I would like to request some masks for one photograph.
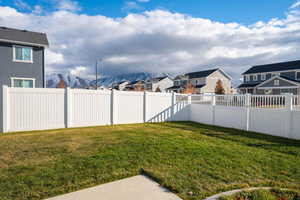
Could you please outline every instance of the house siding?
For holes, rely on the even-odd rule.
[[[294,84],[284,80],[277,78],[276,78],[273,80],[271,80],[267,82],[266,83],[259,86],[259,88],[262,87],[275,87],[273,88],[280,87],[294,87],[298,85],[296,84]],[[274,85],[275,80],[280,80],[279,81],[279,85]]]
[[[206,78],[206,84],[205,86],[201,88],[201,93],[215,93],[215,90],[217,82],[220,80],[222,81],[223,87],[225,90],[225,94],[230,94],[231,92],[231,80],[229,79],[225,76],[219,71],[217,71],[213,73]]]
[[[13,44],[6,43],[0,42],[0,86],[5,85],[11,86],[11,77],[34,78],[35,80],[35,87],[41,88],[44,87],[44,48],[42,47],[33,47],[33,63],[14,62],[13,59]]]

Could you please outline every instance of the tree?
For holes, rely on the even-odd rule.
[[[183,91],[184,94],[195,94],[196,92],[196,90],[194,86],[190,83],[188,83],[186,87]]]
[[[158,86],[155,91],[156,92],[161,92],[160,88]]]
[[[221,80],[218,80],[216,84],[215,93],[215,94],[219,94],[220,95],[225,94],[225,90],[223,86],[223,84]]]
[[[66,88],[66,85],[64,80],[62,78],[57,85],[57,88]]]

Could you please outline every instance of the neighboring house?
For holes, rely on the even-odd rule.
[[[13,87],[18,87],[31,88],[38,87],[40,88],[45,87],[45,61],[44,59],[45,49],[49,46],[46,34],[42,33],[33,32],[25,30],[21,30],[3,27],[0,27],[0,88],[3,85],[7,85]]]
[[[138,81],[133,81],[126,85],[125,89],[123,90],[128,91],[144,91],[145,89],[145,81],[141,80],[136,80]]]
[[[238,87],[240,93],[261,94],[273,95],[277,95],[289,93],[296,94],[300,95],[300,60],[295,61],[285,62],[264,65],[254,66],[242,74],[244,80],[242,84]]]
[[[222,81],[221,82],[225,92],[225,94],[230,94],[232,93],[231,80],[232,80],[230,76],[221,69],[217,68],[218,69],[207,70],[189,73],[185,74],[186,75],[177,76],[174,81],[174,86],[170,88],[168,88],[168,91],[180,92],[184,91],[188,84],[191,84],[194,88],[197,94],[211,94],[215,93],[216,86],[218,81]]]
[[[173,86],[166,89],[167,92],[171,92],[182,93],[187,86],[188,82],[188,77],[184,75],[179,75],[177,76],[176,76],[174,80],[172,81],[174,81],[174,85]]]
[[[118,90],[122,91],[125,90],[126,86],[131,82],[128,81],[123,81],[116,83],[112,85],[112,88]]]
[[[145,85],[145,89],[148,91],[155,92],[166,92],[166,89],[169,88],[174,85],[173,81],[170,77],[166,76],[162,76],[164,77],[159,77],[153,78],[147,81],[146,81]]]

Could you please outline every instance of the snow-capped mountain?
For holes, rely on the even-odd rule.
[[[82,78],[77,76],[73,76],[69,74],[58,73],[54,73],[52,74],[48,74],[46,77],[47,88],[55,88],[61,86],[75,88],[86,88],[90,86],[95,86],[96,82],[95,80],[90,80]],[[114,83],[115,83],[127,80],[127,81],[146,80],[155,77],[165,75],[167,74],[162,74],[148,73],[142,72],[140,73],[134,73],[124,74],[113,76],[108,76],[98,79],[98,85],[109,87]]]

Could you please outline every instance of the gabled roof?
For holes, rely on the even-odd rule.
[[[199,88],[199,89],[205,86],[205,84],[200,84],[202,85],[196,85],[195,88]]]
[[[41,33],[24,30],[15,29],[4,27],[0,27],[0,41],[4,42],[20,44],[35,46],[41,46],[45,47],[49,46],[48,40],[46,35],[45,33]]]
[[[275,76],[258,84],[257,87],[259,87],[269,82],[274,80],[275,79],[279,79],[287,81],[291,83],[292,84],[300,85],[299,84],[300,82],[292,79],[290,79],[284,76]]]
[[[225,76],[229,79],[233,79],[231,77],[220,68],[216,68],[214,69],[201,71],[189,73],[185,74],[185,75],[189,77],[189,79],[196,78],[203,78],[207,77],[213,73],[217,71],[219,71]]]
[[[182,86],[173,86],[168,88],[167,89],[167,90],[178,89],[182,88],[180,87]]]
[[[293,61],[277,63],[262,65],[254,66],[250,68],[250,69],[243,73],[243,75],[255,73],[259,73],[270,72],[282,71],[291,70],[300,69],[300,60],[295,60],[297,61]]]
[[[207,70],[195,72],[193,72],[185,74],[187,76],[191,79],[192,78],[201,78],[209,76],[209,75],[218,70],[219,69],[210,69],[212,70]]]
[[[138,80],[130,82],[130,85],[133,85],[138,83],[142,83],[143,85],[144,81],[145,80]]]
[[[261,83],[244,83],[240,85],[239,84],[238,88],[251,88],[256,86],[260,84]]]
[[[288,81],[288,82],[296,84],[300,84],[300,81],[298,80],[291,79],[287,77],[283,76],[275,76],[262,82],[256,83],[244,83],[238,86],[238,88],[250,88],[259,87],[264,84],[268,82],[272,81],[277,78]]]
[[[151,79],[146,82],[149,82],[156,83],[166,78],[170,78],[171,79],[170,77],[166,76],[163,76],[159,77],[151,78]]]

